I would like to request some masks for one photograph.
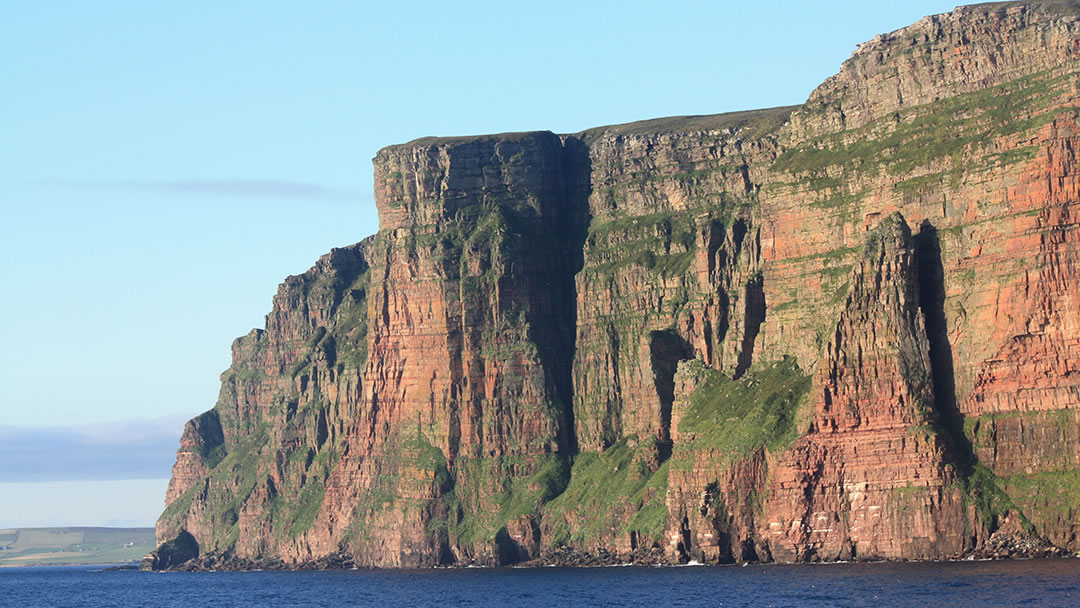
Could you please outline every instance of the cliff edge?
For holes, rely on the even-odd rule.
[[[382,149],[374,159],[379,234],[323,256],[310,271],[282,283],[264,328],[235,340],[217,406],[186,424],[157,535],[198,555],[178,566],[175,551],[155,562],[173,567],[405,567],[550,561],[800,561],[1058,554],[1080,550],[1080,250],[1077,152],[1080,148],[1080,4],[1034,1],[969,5],[865,42],[802,106],[602,127],[569,136],[543,132],[421,140]]]

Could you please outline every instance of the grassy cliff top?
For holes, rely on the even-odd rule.
[[[749,137],[758,137],[773,131],[783,124],[798,106],[783,106],[771,108],[717,114],[665,117],[591,128],[569,136],[579,138],[589,144],[603,136],[622,135],[655,135],[736,129],[747,129]],[[438,147],[462,145],[473,143],[519,141],[532,138],[555,137],[554,133],[547,131],[525,131],[469,136],[452,136],[448,137],[430,136],[418,138],[406,143],[387,146],[379,151],[378,156],[391,152],[423,147]]]
[[[605,136],[631,135],[636,136],[658,135],[736,129],[745,131],[745,137],[754,139],[776,131],[799,106],[781,106],[772,108],[749,110],[717,114],[665,117],[591,128],[572,135],[590,144]],[[486,142],[520,141],[525,139],[555,136],[551,131],[541,130],[467,136],[430,136],[418,138],[406,143],[387,146],[378,152],[378,156],[391,152],[424,147],[441,147]],[[1080,0],[1013,0],[1006,2],[989,2],[958,6],[955,12],[991,11],[1013,7],[1026,6],[1037,10],[1048,17],[1080,16]],[[915,26],[909,26],[881,36],[889,37],[908,30]]]
[[[750,137],[757,137],[773,131],[783,124],[798,106],[782,106],[771,108],[707,115],[680,116],[652,119],[588,129],[576,135],[588,144],[603,136],[618,135],[644,135],[714,131],[732,129],[747,129]]]
[[[383,153],[422,147],[440,147],[485,142],[496,142],[519,141],[539,137],[556,137],[551,131],[525,131],[523,132],[510,132],[494,134],[487,134],[468,136],[427,136],[415,139],[405,143],[386,146],[378,152],[377,156]]]
[[[1080,1],[1076,0],[1014,0],[1005,2],[989,2],[958,6],[957,9],[991,10],[1016,6],[1025,6],[1036,7],[1044,10],[1051,14],[1058,15],[1080,15]]]

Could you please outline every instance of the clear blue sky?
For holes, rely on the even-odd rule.
[[[800,103],[849,56],[858,42],[952,8],[955,3],[925,0],[902,2],[444,2],[8,2],[0,26],[0,185],[3,210],[0,240],[0,385],[4,386],[0,441],[0,484],[95,479],[166,478],[169,466],[135,467],[102,464],[93,472],[61,474],[67,460],[34,477],[17,447],[38,440],[56,454],[73,453],[71,434],[127,446],[133,424],[172,439],[156,462],[171,460],[184,418],[213,407],[232,339],[262,324],[280,279],[303,271],[331,247],[349,244],[377,231],[370,160],[380,147],[424,136],[547,129],[560,132],[660,116],[722,112]],[[0,526],[17,524],[19,514],[0,486]],[[117,428],[115,440],[100,440],[101,426]]]

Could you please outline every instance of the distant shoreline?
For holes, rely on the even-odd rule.
[[[0,569],[29,568],[45,567],[49,568],[58,567],[93,567],[103,569],[109,569],[114,568],[127,569],[123,567],[131,566],[137,569],[140,562],[137,561],[108,563],[94,562],[86,562],[56,563],[52,562],[48,563],[0,564]]]
[[[0,568],[47,566],[71,566],[110,567],[138,564],[141,559],[156,548],[156,539],[154,529],[149,527],[123,528],[69,526],[71,527],[8,528],[0,529]]]

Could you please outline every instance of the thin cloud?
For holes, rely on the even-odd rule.
[[[72,427],[26,427],[0,426],[0,482],[28,482],[51,481],[158,479],[168,477],[176,455],[184,420],[178,416],[150,420],[131,420]]]
[[[270,198],[334,200],[359,200],[361,196],[357,192],[308,183],[277,180],[253,179],[189,179],[187,180],[129,180],[107,181],[73,181],[55,180],[46,183],[51,185],[69,188],[89,188],[107,190],[119,190],[162,193],[196,197],[223,196],[254,198]]]

